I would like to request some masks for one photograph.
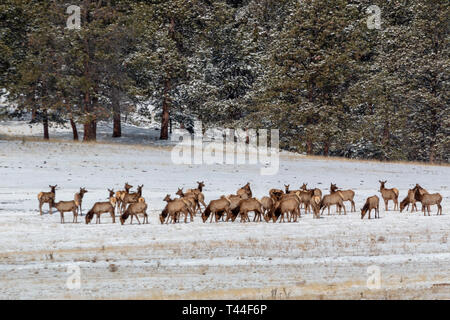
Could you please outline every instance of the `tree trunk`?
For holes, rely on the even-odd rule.
[[[164,88],[163,109],[162,120],[161,125],[160,140],[168,140],[169,119],[169,107],[170,109],[169,100],[169,95],[170,87],[171,85],[170,80],[166,80],[165,88]]]
[[[433,142],[431,142],[430,146],[430,150],[429,161],[430,163],[434,163],[435,161],[435,146]]]
[[[330,145],[329,141],[325,141],[324,148],[324,156],[328,157],[329,155],[329,145]]]
[[[119,93],[117,89],[113,87],[113,93],[112,97],[113,101],[112,100],[113,106],[113,132],[112,136],[113,138],[120,137],[122,136],[121,131],[121,110],[120,106]]]
[[[47,109],[44,109],[43,112],[43,120],[44,138],[45,140],[49,140],[49,129],[48,116]]]
[[[307,155],[312,155],[312,141],[309,139],[308,138],[306,142],[307,148]]]
[[[31,120],[33,123],[36,119],[37,113],[36,107],[32,107]]]
[[[76,124],[71,116],[70,121],[70,123],[72,128],[73,134],[73,139],[74,141],[78,141],[79,139],[78,133],[77,129]]]

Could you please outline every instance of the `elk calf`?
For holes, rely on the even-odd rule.
[[[370,197],[367,199],[365,204],[361,210],[361,218],[362,220],[367,212],[368,212],[368,219],[371,219],[371,213],[372,209],[375,210],[375,219],[378,218],[379,218],[379,199],[376,195],[371,197]]]

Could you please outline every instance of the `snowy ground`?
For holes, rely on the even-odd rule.
[[[172,298],[191,299],[253,298],[258,299],[288,298],[351,299],[379,298],[450,299],[450,212],[449,187],[450,167],[309,159],[301,156],[282,155],[279,173],[274,176],[260,176],[260,166],[172,165],[169,146],[150,146],[150,141],[141,140],[139,145],[128,145],[125,137],[121,144],[83,144],[68,142],[36,142],[17,140],[0,140],[0,299],[52,298],[96,298],[100,299],[121,298],[156,299]],[[387,186],[400,189],[400,200],[405,197],[407,190],[418,182],[430,192],[440,192],[443,197],[443,216],[436,216],[436,206],[429,218],[420,214],[381,210],[379,220],[361,220],[358,213],[324,215],[322,219],[314,220],[311,215],[303,215],[299,223],[202,223],[198,216],[192,224],[160,225],[158,215],[164,205],[163,198],[167,193],[174,194],[178,187],[196,187],[195,181],[203,180],[206,186],[204,192],[207,202],[224,194],[235,193],[239,187],[250,181],[254,195],[261,198],[271,187],[284,188],[283,183],[297,189],[304,181],[327,192],[330,182],[356,191],[356,204],[358,212],[367,196],[378,194],[379,179],[388,180]],[[125,181],[133,185],[144,184],[143,194],[150,206],[150,225],[128,225],[112,224],[111,218],[103,215],[101,225],[86,225],[81,218],[78,224],[71,224],[71,214],[66,214],[66,225],[60,225],[59,214],[48,215],[46,207],[41,217],[38,211],[37,193],[48,189],[48,184],[58,184],[57,200],[70,200],[81,185],[89,190],[84,199],[84,213],[95,201],[104,201],[108,194],[106,188],[121,189]],[[380,289],[368,289],[367,284],[371,266],[379,267],[381,282]],[[81,282],[80,289],[69,289],[66,284],[75,265],[79,267]],[[12,126],[0,123],[0,134],[7,135]]]

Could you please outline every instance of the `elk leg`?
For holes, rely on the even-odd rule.
[[[136,218],[138,222],[139,226],[141,224],[137,214],[136,213]]]
[[[42,215],[42,207],[43,203],[41,202],[39,202],[39,207],[40,215]]]
[[[352,200],[351,199],[352,207],[352,212],[356,212],[355,202]]]
[[[385,204],[385,210],[388,211],[388,200],[384,200]]]

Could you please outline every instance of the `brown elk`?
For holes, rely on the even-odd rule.
[[[273,189],[269,190],[269,195],[276,203],[276,201],[280,201],[282,196],[285,194],[282,190],[278,189]]]
[[[381,194],[385,204],[385,210],[388,211],[388,201],[391,200],[394,202],[394,211],[399,209],[398,208],[398,200],[399,192],[397,188],[387,189],[385,187],[386,182],[387,184],[387,180],[385,181],[381,181],[379,180],[380,185],[380,189],[379,190]]]
[[[119,210],[123,213],[125,210],[127,205],[133,203],[137,203],[142,196],[142,190],[144,185],[140,185],[137,189],[137,192],[133,193],[126,193],[121,199],[121,210]]]
[[[430,209],[431,205],[437,205],[438,210],[437,211],[437,215],[442,215],[442,205],[441,207],[442,196],[438,193],[432,194],[420,192],[422,188],[418,185],[415,185],[417,186],[413,189],[415,193],[415,199],[416,201],[420,201],[422,204],[422,210],[424,214],[424,216],[426,215],[426,211],[428,212],[428,216],[430,216]]]
[[[115,195],[114,189],[107,189],[109,193],[109,195],[107,199],[108,199],[111,204],[115,207],[116,207],[118,199],[117,198]]]
[[[300,204],[303,204],[305,209],[305,214],[310,212],[310,204],[311,200],[314,195],[314,190],[300,190],[297,192],[297,196],[298,196],[300,200]]]
[[[400,202],[400,212],[401,212],[406,208],[407,209],[411,203],[411,212],[417,211],[416,201],[415,198],[415,194],[414,189],[409,189],[408,192],[407,196]]]
[[[116,201],[116,208],[119,212],[120,214],[120,209],[122,204],[122,200],[125,196],[125,195],[130,193],[131,188],[133,188],[133,186],[128,184],[127,181],[124,186],[124,188],[125,190],[118,191],[115,193]]]
[[[49,186],[51,190],[50,192],[40,192],[37,197],[39,202],[39,207],[40,215],[42,215],[42,207],[44,203],[48,203],[49,205],[49,213],[52,214],[52,208],[54,204],[55,200],[56,193],[56,189],[57,185],[54,186],[50,185]]]
[[[160,220],[162,224],[163,224],[167,217],[167,223],[169,223],[169,217],[171,218],[171,222],[176,223],[179,219],[179,215],[184,212],[185,216],[185,223],[187,223],[187,217],[189,213],[192,222],[193,220],[193,213],[189,207],[186,202],[181,199],[171,199],[170,195],[165,195],[167,196],[163,199],[168,203],[160,215]]]
[[[195,199],[198,207],[196,211],[200,210],[200,214],[202,212],[200,206],[200,202],[206,209],[206,205],[204,201],[204,195],[202,192],[205,185],[203,181],[199,182],[198,180],[197,182],[198,186],[197,189],[188,189],[186,192],[186,194],[191,194],[191,193],[195,195]]]
[[[378,196],[375,195],[368,198],[367,199],[365,204],[361,210],[361,218],[362,220],[367,212],[368,212],[368,219],[371,219],[371,211],[374,210],[375,212],[375,219],[378,218],[379,218],[379,200]]]
[[[338,209],[339,215],[341,214],[341,210],[343,207],[344,211],[344,214],[346,214],[346,210],[345,206],[343,202],[343,198],[340,191],[335,191],[337,192],[332,192],[328,195],[325,195],[322,199],[320,206],[320,209],[322,209],[321,215],[326,208],[328,208],[328,215],[330,215],[330,206],[333,205],[337,205]]]
[[[280,200],[275,203],[271,212],[270,211],[268,215],[264,216],[267,223],[271,218],[275,224],[280,216],[280,223],[285,221],[285,213],[287,217],[289,223],[293,220],[295,223],[300,215],[300,205],[301,201],[298,195],[301,192],[297,191],[297,193],[283,196]]]
[[[308,191],[312,190],[313,191],[313,195],[318,196],[321,198],[322,198],[322,191],[318,188],[311,189],[307,189],[307,183],[303,183],[303,184],[300,188],[300,190],[304,191]]]
[[[199,201],[199,194],[198,194],[191,192],[187,193],[189,192],[184,193],[182,188],[178,188],[176,195],[178,195],[190,208],[194,213],[194,216],[199,210],[201,214],[202,213],[201,206],[200,208]]]
[[[79,210],[82,217],[82,202],[84,195],[84,194],[88,192],[85,188],[80,188],[80,191],[74,195],[74,200],[77,206],[77,210]]]
[[[250,188],[250,184],[248,181],[247,184],[242,187],[243,188],[238,189],[236,194],[242,198],[243,199],[248,199],[252,198],[252,192]]]
[[[268,213],[272,211],[274,204],[275,206],[275,202],[272,198],[265,196],[260,200],[260,201],[262,205],[264,217],[266,217]]]
[[[284,223],[284,219],[285,213],[289,222],[294,221],[292,222],[297,222],[297,218],[302,216],[301,215],[300,210],[300,205],[301,201],[298,196],[296,196],[283,198],[280,202],[277,209],[278,210],[280,211],[281,215],[280,224],[282,219]]]
[[[320,209],[321,197],[317,195],[313,195],[310,201],[310,205],[313,211],[315,220],[320,218]]]
[[[135,217],[140,225],[140,221],[138,217],[139,214],[143,215],[143,224],[148,224],[148,215],[146,211],[147,209],[147,205],[144,200],[143,202],[142,200],[138,202],[130,204],[123,214],[120,217],[121,224],[123,225],[129,216],[131,216],[130,223],[132,225],[133,217]]]
[[[350,201],[351,203],[351,211],[349,212],[356,212],[355,203],[353,199],[354,199],[355,193],[353,190],[339,190],[339,188],[335,185],[337,184],[331,184],[330,189],[333,192],[340,191],[342,197],[344,202],[346,201]]]
[[[72,212],[73,214],[73,223],[77,223],[78,210],[78,206],[76,202],[73,200],[71,201],[61,201],[54,204],[54,206],[60,213],[61,219],[61,223],[64,224],[64,213],[67,212]]]
[[[115,212],[116,198],[114,197],[114,193],[111,189],[110,194],[110,201],[106,202],[99,202],[95,203],[93,207],[88,212],[85,217],[85,221],[87,225],[88,224],[92,221],[94,214],[96,215],[96,223],[99,224],[100,222],[100,215],[104,213],[108,213],[109,212],[112,218],[114,224],[115,222]]]
[[[261,203],[255,198],[250,198],[248,199],[243,199],[239,204],[239,214],[241,217],[240,223],[250,221],[248,214],[248,213],[253,211],[255,215],[253,221],[262,221],[262,218],[263,212]]]
[[[203,213],[202,214],[202,219],[204,223],[206,222],[209,216],[211,216],[210,223],[212,222],[213,217],[215,217],[215,221],[218,222],[219,218],[225,213],[227,214],[227,217],[231,215],[230,208],[231,202],[224,196],[223,196],[219,199],[210,201],[210,202]]]

